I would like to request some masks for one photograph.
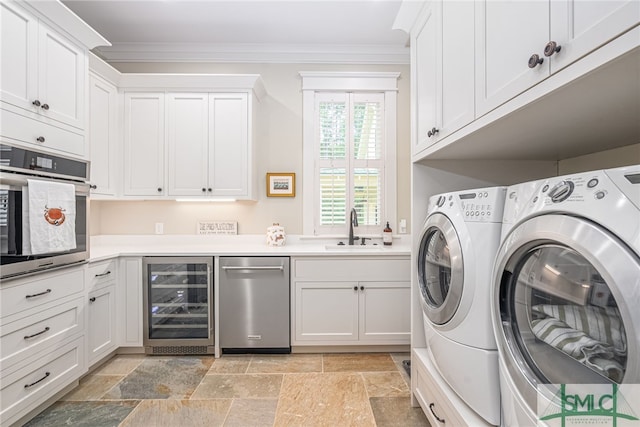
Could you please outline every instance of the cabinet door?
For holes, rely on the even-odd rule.
[[[517,95],[549,76],[549,61],[544,56],[543,52],[549,36],[549,2],[541,1],[521,1],[484,0],[476,2],[476,112],[477,118]],[[544,58],[542,63],[530,69],[527,62],[533,54],[537,54],[540,58]]]
[[[555,1],[550,2],[551,24],[550,41],[554,41],[561,46],[561,50],[552,56],[551,65],[551,72],[553,73],[561,69],[626,31],[640,22],[640,4],[637,0],[615,1]]]
[[[116,178],[119,171],[119,164],[116,160],[116,145],[118,140],[117,113],[117,88],[96,76],[91,75],[89,89],[89,126],[88,133],[89,137],[91,165],[90,169],[92,189],[91,195],[106,195],[115,196]]]
[[[2,100],[9,103],[22,108],[37,111],[36,107],[32,103],[37,97],[37,48],[38,20],[11,2],[0,2],[0,91]]]
[[[204,196],[211,193],[211,189],[208,185],[207,177],[208,169],[208,94],[190,93],[186,94],[169,94],[167,99],[168,117],[168,196]]]
[[[437,125],[437,116],[438,90],[437,86],[438,54],[437,44],[439,39],[436,13],[433,5],[424,11],[419,24],[412,38],[412,69],[414,91],[414,122],[414,153],[419,151],[436,142],[436,137],[428,135],[429,131]]]
[[[103,357],[107,355],[117,347],[116,338],[116,314],[115,297],[116,288],[115,283],[100,289],[89,294],[88,311],[88,335],[89,355],[88,360],[90,365],[98,361]]]
[[[165,191],[164,174],[165,122],[164,93],[125,93],[124,144],[124,194],[135,196],[163,196]]]
[[[346,341],[358,341],[358,290],[356,282],[297,282],[295,286],[295,324],[294,341],[305,342],[322,342],[329,345]]]
[[[411,291],[410,282],[360,282],[358,286],[360,291],[360,302],[359,337],[361,341],[370,341],[379,344],[387,343],[392,344],[409,344],[411,335],[410,314],[410,304]]]
[[[139,347],[143,345],[143,291],[142,280],[143,282],[142,261],[140,258],[122,258],[118,269],[119,275],[119,279],[117,283],[118,289],[117,319],[118,339],[118,346],[129,347]]]
[[[440,114],[437,122],[439,131],[436,135],[438,139],[443,138],[459,129],[473,120],[475,116],[475,101],[474,90],[475,68],[474,43],[475,39],[474,28],[474,3],[469,1],[444,1],[440,3],[442,25],[441,29],[442,39],[440,56],[442,61],[441,74],[437,81],[442,95],[438,107]]]
[[[38,60],[38,97],[41,104],[39,113],[48,117],[81,129],[85,128],[84,115],[85,81],[87,70],[85,51],[45,25],[41,23],[39,29]]]
[[[248,104],[248,96],[244,93],[236,94],[210,94],[209,101],[209,185],[212,189],[212,195],[219,196],[248,197],[249,189],[249,173]]]

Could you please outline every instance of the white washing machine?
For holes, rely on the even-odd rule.
[[[590,384],[619,385],[640,383],[640,243],[640,165],[550,178],[508,187],[504,211],[502,242],[497,254],[493,275],[492,319],[500,356],[500,381],[502,393],[503,426],[537,425],[541,409],[557,402],[557,384]]]
[[[430,198],[427,216],[417,250],[418,278],[428,351],[440,375],[457,395],[474,411],[492,425],[500,424],[500,409],[498,363],[498,355],[491,322],[490,301],[492,280],[491,271],[500,239],[502,218],[506,187],[492,187],[437,195]]]

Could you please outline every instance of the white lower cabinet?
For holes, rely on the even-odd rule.
[[[138,257],[132,258],[121,258],[119,268],[119,276],[117,288],[117,306],[116,311],[117,319],[118,345],[121,347],[141,347],[143,344],[143,310],[142,259]]]
[[[117,348],[116,333],[116,321],[115,312],[116,288],[115,284],[97,290],[89,294],[88,317],[88,343],[89,365],[92,365],[103,357],[108,355]]]
[[[3,371],[0,378],[1,387],[0,394],[0,425],[7,426],[16,421],[34,409],[68,385],[79,378],[86,370],[86,361],[84,349],[84,336],[80,336],[74,340],[55,349],[42,357],[33,356],[25,360],[25,366],[20,369],[6,373]]]
[[[86,264],[43,273],[33,276],[14,279],[0,283],[0,425],[10,425],[16,422],[50,398],[78,379],[87,369],[85,334],[85,292]]]
[[[295,332],[294,341],[357,341],[359,336],[358,329],[358,309],[359,297],[357,289],[357,282],[295,282]]]
[[[408,257],[386,258],[354,258],[328,259],[324,257],[315,259],[311,258],[294,258],[292,275],[293,279],[293,316],[292,345],[404,345],[410,343],[410,262]]]
[[[118,348],[116,328],[116,312],[117,260],[111,260],[89,265],[87,281],[89,289],[87,300],[88,331],[87,335],[88,363],[90,367]]]

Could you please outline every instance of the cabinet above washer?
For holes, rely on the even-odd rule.
[[[550,1],[535,5],[531,2],[477,1],[471,11],[447,13],[447,1],[424,2],[422,13],[416,13],[413,3],[405,1],[396,21],[412,35],[412,113],[412,162],[427,162],[431,160],[547,160],[556,161],[634,144],[640,142],[640,96],[640,3],[633,1],[607,2],[598,0],[588,7],[579,2]],[[451,51],[447,31],[459,24],[451,22],[451,13],[467,19],[470,12],[475,20],[473,39],[457,38],[464,48]],[[469,88],[476,96],[471,102],[460,96],[460,88]],[[476,75],[472,76],[458,65],[470,59]],[[425,28],[432,28],[433,37],[422,43],[420,37]],[[448,63],[456,72],[447,72]],[[438,67],[430,73],[430,64]],[[466,120],[451,120],[458,117]]]

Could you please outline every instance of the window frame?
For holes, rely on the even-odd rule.
[[[330,237],[345,237],[349,230],[348,216],[352,206],[347,206],[345,225],[341,227],[319,227],[319,184],[318,167],[319,157],[316,142],[318,120],[316,116],[316,94],[321,93],[368,94],[378,93],[383,95],[384,142],[381,148],[383,160],[382,179],[380,195],[381,199],[381,222],[380,226],[358,227],[357,235],[379,237],[387,221],[393,226],[396,224],[397,210],[397,169],[396,146],[397,82],[400,72],[299,72],[302,79],[303,103],[303,178],[302,182],[303,212],[303,234],[307,236]],[[357,162],[353,162],[348,174],[352,174]]]

